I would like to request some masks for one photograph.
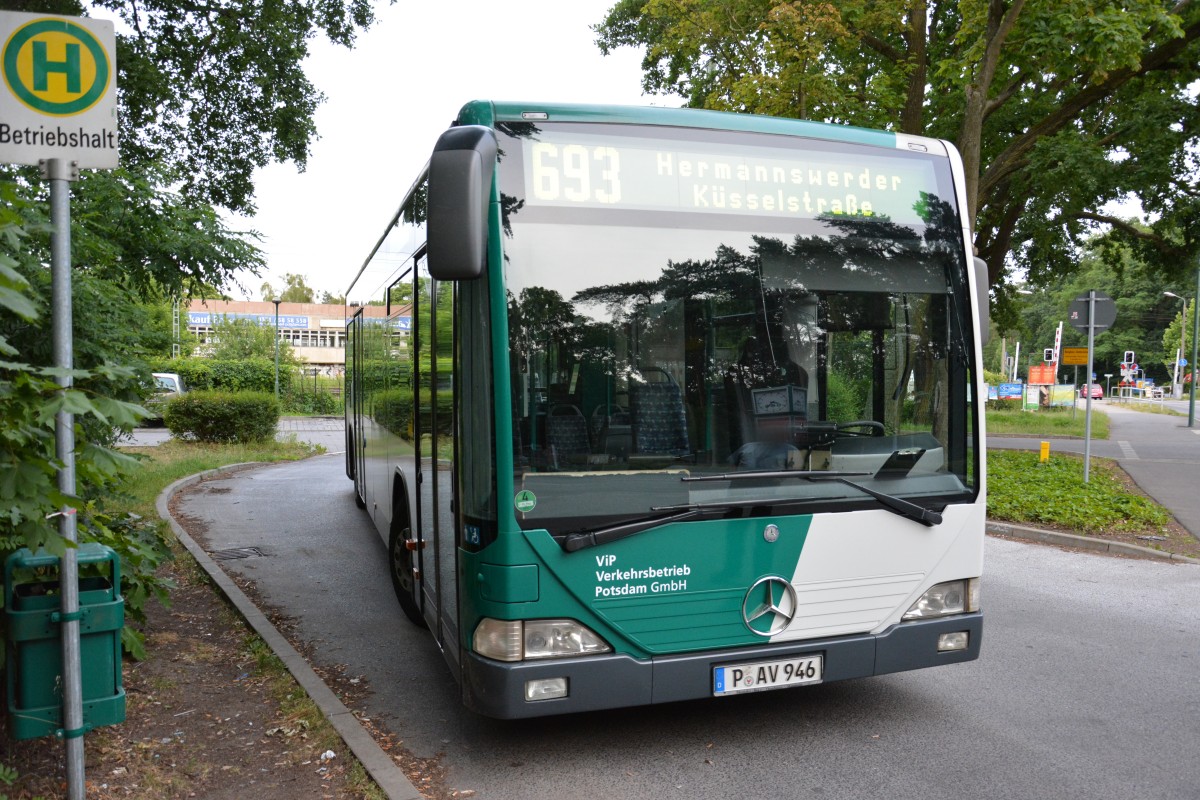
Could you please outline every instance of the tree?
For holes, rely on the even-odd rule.
[[[141,169],[121,169],[110,171],[86,171],[72,188],[72,259],[77,268],[126,287],[145,299],[180,297],[186,293],[200,296],[233,281],[238,271],[258,272],[264,265],[256,233],[232,230],[211,205],[194,201],[165,187],[169,175],[160,168],[149,166]],[[48,189],[44,184],[29,185],[27,193],[35,203],[30,205],[29,218],[47,225]],[[39,239],[32,243],[43,248],[48,247],[48,239]]]
[[[351,47],[357,30],[373,23],[372,0],[296,0],[292,2],[256,2],[249,0],[16,0],[5,5],[13,10],[118,18],[116,31],[122,162],[126,166],[157,164],[167,170],[185,198],[238,211],[253,212],[253,171],[271,161],[292,161],[303,168],[315,133],[313,114],[322,97],[307,79],[302,66],[313,37],[321,33],[336,43]]]
[[[1063,0],[1049,4],[1014,0],[840,0],[823,4],[778,0],[619,0],[596,28],[603,53],[620,46],[645,47],[643,87],[648,91],[679,93],[691,106],[805,118],[950,139],[963,154],[968,207],[964,210],[996,291],[1002,326],[1016,322],[1011,312],[1014,275],[1044,284],[1075,269],[1078,248],[1099,226],[1114,230],[1166,275],[1178,275],[1200,249],[1200,164],[1197,159],[1200,112],[1193,87],[1200,74],[1200,4],[1189,0]],[[1147,228],[1102,212],[1108,202],[1133,196],[1156,218]]]
[[[1179,342],[1178,311],[1181,305],[1177,300],[1163,295],[1164,283],[1156,267],[1142,259],[1140,251],[1112,234],[1105,237],[1096,237],[1084,244],[1078,272],[1054,287],[1038,288],[1018,300],[1022,322],[1011,331],[1022,346],[1021,376],[1029,363],[1040,363],[1043,349],[1053,347],[1055,330],[1060,322],[1066,322],[1068,310],[1073,300],[1092,288],[1110,294],[1116,305],[1117,319],[1113,327],[1094,338],[1094,368],[1102,383],[1104,373],[1118,374],[1125,351],[1133,351],[1144,374],[1160,383],[1169,383],[1171,375],[1170,365]],[[1086,347],[1086,333],[1064,323],[1063,346]],[[998,365],[999,340],[994,336],[984,360],[990,365]],[[1186,281],[1169,284],[1178,294],[1183,294]],[[1069,377],[1074,373],[1068,368],[1062,368],[1060,377]]]
[[[258,358],[273,360],[275,356],[276,338],[276,330],[272,324],[264,324],[252,319],[219,316],[214,319],[212,335],[210,341],[212,359],[234,361]],[[278,343],[280,363],[290,366],[298,364],[290,342],[281,339]]]
[[[1165,362],[1167,369],[1173,373],[1175,366],[1175,359],[1181,344],[1181,325],[1183,326],[1182,333],[1182,345],[1183,349],[1181,357],[1189,363],[1179,373],[1180,380],[1186,374],[1195,370],[1192,362],[1193,334],[1197,309],[1197,300],[1193,297],[1187,301],[1187,313],[1184,317],[1182,303],[1180,305],[1180,311],[1163,332],[1162,343],[1166,355]]]
[[[327,290],[324,290],[319,301],[321,304],[336,305],[345,305],[345,295],[337,295]]]
[[[284,3],[243,0],[14,0],[4,6],[10,10],[117,17],[118,112],[121,141],[121,170],[87,172],[72,186],[74,259],[106,278],[131,287],[148,299],[230,283],[241,269],[256,275],[263,265],[255,233],[229,230],[214,207],[253,214],[253,172],[269,162],[292,160],[303,170],[315,131],[312,115],[322,97],[305,77],[302,65],[311,38],[322,33],[335,43],[351,46],[357,30],[372,23],[371,0],[300,0]],[[0,181],[12,180],[21,199],[44,202],[47,189],[30,168],[0,169]],[[29,231],[37,230],[36,220],[30,219]]]
[[[305,276],[291,273],[286,273],[283,278],[285,284],[283,290],[277,290],[268,282],[264,282],[261,288],[263,300],[268,301],[280,300],[281,302],[298,303],[312,303],[314,299],[314,290],[307,285]]]

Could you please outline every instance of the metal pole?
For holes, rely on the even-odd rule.
[[[1190,393],[1188,423],[1189,428],[1194,427],[1195,419],[1196,393],[1196,387],[1198,376],[1197,370],[1198,348],[1198,340],[1200,340],[1200,294],[1200,266],[1197,267],[1197,275],[1196,295],[1193,301],[1192,311],[1193,315],[1193,323],[1191,372],[1192,378],[1190,386]]]
[[[274,353],[275,361],[274,390],[275,398],[278,402],[279,394],[279,311],[280,299],[273,300],[275,307],[275,346]]]
[[[1164,295],[1176,298],[1182,300],[1183,308],[1181,313],[1180,336],[1180,347],[1176,356],[1173,374],[1173,379],[1172,396],[1175,396],[1175,387],[1178,386],[1179,390],[1179,399],[1183,399],[1183,386],[1182,382],[1183,372],[1180,361],[1185,358],[1185,348],[1186,320],[1188,304],[1186,298],[1175,294],[1169,291],[1164,291]]]
[[[1179,362],[1185,358],[1185,338],[1186,320],[1188,304],[1186,298],[1181,298],[1183,305],[1183,310],[1181,314],[1181,342],[1179,352],[1176,361],[1175,379],[1179,386],[1179,398],[1182,399],[1183,395],[1183,387],[1182,382],[1183,374],[1183,367]]]
[[[84,730],[82,702],[81,651],[80,647],[76,508],[64,507],[58,513],[59,533],[68,544],[61,560],[60,570],[63,703],[63,736],[66,752],[67,796],[70,800],[84,800]],[[55,366],[65,371],[73,368],[70,214],[70,182],[79,176],[74,163],[51,158],[43,166],[43,176],[49,178],[51,209],[52,338]],[[61,464],[58,474],[58,488],[64,494],[72,497],[76,494],[74,415],[66,410],[56,413],[56,455]],[[72,377],[66,372],[55,379],[64,394],[72,387]]]
[[[1087,368],[1085,376],[1086,394],[1085,421],[1085,452],[1083,482],[1088,484],[1090,471],[1092,393],[1090,389],[1091,376],[1093,371],[1093,358],[1095,323],[1095,306],[1096,294],[1095,290],[1089,290],[1088,301],[1088,345]]]

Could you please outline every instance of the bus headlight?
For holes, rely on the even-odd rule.
[[[481,655],[498,660],[512,662],[531,659],[548,659],[611,652],[612,648],[592,630],[573,620],[557,619],[518,621],[507,621],[484,618],[477,627],[473,639],[473,650]]]
[[[903,616],[902,620],[924,619],[979,611],[980,604],[980,587],[978,578],[940,583],[930,588],[917,600]]]

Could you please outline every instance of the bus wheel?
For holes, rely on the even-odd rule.
[[[389,571],[394,590],[402,610],[411,622],[421,627],[428,627],[416,599],[416,589],[413,574],[413,554],[405,545],[412,529],[407,528],[400,530],[393,527],[389,544]]]

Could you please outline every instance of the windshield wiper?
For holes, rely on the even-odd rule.
[[[875,491],[839,476],[832,479],[865,493],[875,499],[888,510],[899,515],[915,521],[928,527],[941,524],[942,518],[940,513],[928,508],[894,496]]]
[[[639,518],[585,532],[570,533],[564,538],[563,547],[565,551],[572,552],[582,549],[606,544],[667,523],[688,520],[727,510],[729,504],[713,504],[702,506],[688,506],[655,508],[651,511],[667,512]]]
[[[727,480],[732,481],[758,479],[793,478],[814,479],[823,478],[868,476],[872,474],[868,472],[855,472],[816,470],[807,471],[803,470],[751,470],[709,475],[687,476],[680,478],[684,482],[711,481]]]
[[[929,527],[942,523],[941,513],[900,498],[873,490],[847,479],[847,477],[867,476],[873,474],[868,472],[814,471],[769,471],[765,470],[690,477],[681,478],[685,481],[736,480],[786,478],[799,478],[813,481],[820,480],[831,480],[847,485],[872,497],[890,511]],[[731,503],[726,505],[763,505],[768,503],[760,500],[752,500],[737,504]],[[803,502],[812,502],[810,497]],[[783,500],[776,503],[785,503],[789,501]],[[670,510],[666,508],[657,510]]]
[[[818,498],[755,498],[743,500],[652,507],[650,511],[661,512],[589,531],[566,534],[563,543],[564,551],[571,552],[606,544],[668,523],[684,521],[737,509],[767,506],[785,506],[813,503]],[[684,481],[731,480],[758,478],[792,477],[813,480],[833,480],[847,485],[872,497],[888,510],[929,527],[942,523],[941,513],[920,505],[873,490],[848,480],[844,476],[859,476],[872,474],[863,472],[797,471],[732,472],[724,475],[685,477]]]

